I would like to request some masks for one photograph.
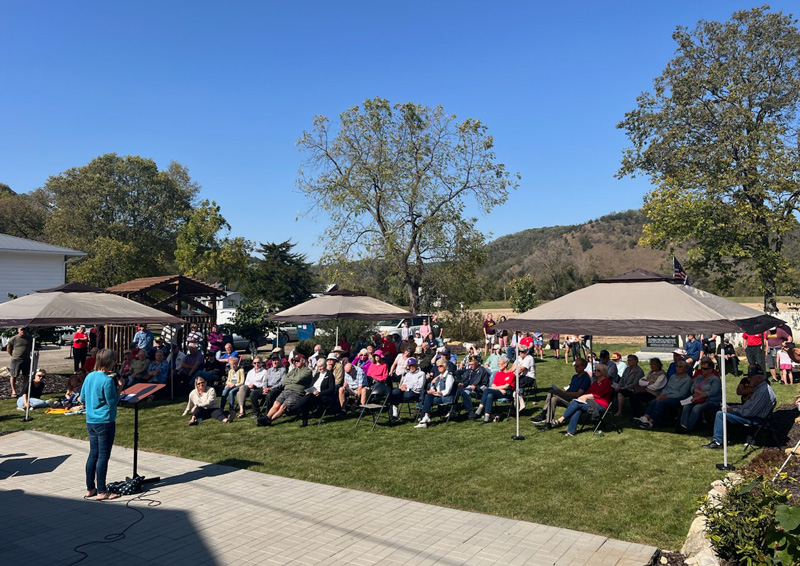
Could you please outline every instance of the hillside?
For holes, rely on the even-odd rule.
[[[640,210],[630,210],[623,212],[613,213],[580,225],[546,227],[527,230],[501,237],[487,244],[488,261],[481,271],[494,285],[494,298],[503,298],[503,284],[525,274],[530,274],[536,282],[542,298],[553,298],[589,284],[597,278],[619,274],[635,268],[640,268],[668,274],[672,272],[672,256],[667,252],[640,247],[637,242],[641,236],[645,218]]]

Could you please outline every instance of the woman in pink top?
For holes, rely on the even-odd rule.
[[[427,338],[431,333],[431,327],[427,319],[423,319],[423,321],[419,329],[420,335],[423,340],[427,339]]]
[[[388,367],[385,361],[383,352],[380,349],[375,351],[372,362],[367,371],[367,375],[373,382],[373,392],[378,395],[388,395],[390,389],[387,382],[388,378]]]

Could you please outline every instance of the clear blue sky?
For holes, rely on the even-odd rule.
[[[135,2],[0,0],[0,180],[21,193],[42,186],[48,177],[109,152],[152,157],[163,168],[173,159],[183,163],[202,188],[201,197],[217,200],[235,235],[258,241],[281,241],[290,237],[311,260],[318,260],[324,217],[305,216],[306,202],[294,187],[301,158],[295,143],[317,113],[334,118],[343,110],[374,96],[443,107],[450,113],[484,120],[495,139],[498,159],[523,176],[520,188],[511,195],[506,205],[479,219],[479,228],[495,237],[528,228],[582,222],[609,212],[639,207],[648,188],[646,179],[613,179],[627,138],[614,127],[675,52],[671,34],[678,25],[693,27],[699,19],[728,20],[733,11],[761,4],[736,1],[577,1],[560,3],[532,1],[377,2],[373,1],[276,2],[140,1]],[[772,2],[772,9],[792,10],[793,1]]]

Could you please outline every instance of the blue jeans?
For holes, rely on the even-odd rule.
[[[495,389],[487,388],[483,393],[480,404],[483,405],[486,414],[491,414],[493,401],[497,399],[503,399],[510,398],[514,392],[511,391],[505,392]]]
[[[43,400],[36,398],[29,398],[29,402],[32,408],[40,408],[49,406],[47,402]],[[23,396],[17,399],[17,408],[24,408]]]
[[[457,388],[457,395],[461,397],[465,410],[469,412],[473,412],[473,404],[472,399],[473,395],[477,398],[478,391],[473,391],[467,387]]]
[[[89,437],[90,449],[86,465],[86,486],[89,491],[96,489],[98,493],[106,493],[106,479],[108,463],[115,435],[115,422],[108,423],[87,423],[87,428]]]
[[[738,413],[726,412],[728,424],[734,423],[735,424],[741,424],[756,425],[761,422],[761,419],[756,417],[744,417],[737,414]],[[717,442],[721,444],[723,439],[723,413],[720,409],[716,414],[715,422],[714,426],[713,439]]]
[[[645,413],[652,419],[655,424],[659,423],[662,414],[665,409],[679,406],[681,400],[676,398],[670,398],[666,399],[655,399],[650,402]]]
[[[431,411],[433,406],[438,405],[444,403],[448,403],[452,401],[453,397],[452,396],[442,397],[444,396],[432,395],[426,392],[421,410],[422,414],[429,414]]]
[[[235,402],[236,396],[241,386],[235,386],[233,387],[225,387],[222,391],[220,395],[220,409],[224,411],[226,402],[230,403],[230,411],[234,410],[235,406]]]
[[[583,403],[573,400],[568,406],[563,416],[564,419],[569,421],[567,432],[574,435],[577,431],[577,428],[582,412],[588,412],[590,407],[587,403]]]
[[[697,404],[687,405],[683,407],[683,411],[681,417],[681,424],[690,431],[694,429],[702,414],[704,412],[708,410],[719,410],[721,406],[717,403],[707,402],[702,404]]]

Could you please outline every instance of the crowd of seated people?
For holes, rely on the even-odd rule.
[[[421,341],[409,332],[402,336],[359,335],[352,344],[344,338],[328,353],[318,344],[309,358],[297,352],[286,354],[278,347],[268,358],[255,357],[252,369],[244,372],[240,357],[228,343],[220,348],[214,361],[224,366],[212,371],[220,374],[223,388],[219,397],[196,415],[196,419],[211,418],[229,422],[250,412],[261,426],[270,426],[286,414],[299,416],[304,427],[312,411],[324,408],[337,416],[360,410],[371,399],[384,402],[391,423],[400,420],[400,405],[416,406],[415,428],[428,428],[437,406],[454,407],[461,404],[469,420],[481,418],[483,424],[496,421],[496,401],[513,399],[516,384],[535,380],[536,364],[526,345],[537,346],[531,333],[513,333],[515,360],[503,354],[503,343],[491,344],[491,352],[484,361],[481,347],[473,345],[459,365],[448,347],[432,339],[430,330]],[[550,388],[540,412],[530,420],[545,430],[568,424],[567,434],[575,435],[581,414],[602,415],[615,401],[616,418],[629,411],[643,430],[675,423],[676,432],[690,432],[702,422],[708,423],[721,408],[721,383],[715,360],[725,359],[728,370],[737,373],[731,357],[737,354],[726,337],[711,336],[688,340],[691,351],[676,350],[668,370],[658,358],[648,360],[649,372],[640,368],[638,356],[601,351],[597,359],[578,356],[587,350],[574,347],[586,337],[566,336],[566,348],[573,357],[575,373],[568,389]],[[204,377],[209,365],[198,357],[197,345],[190,344],[186,355],[174,350],[166,357],[157,352],[144,370],[146,380],[162,375],[160,367],[173,365],[180,378],[196,385],[196,376]],[[141,378],[144,365],[139,352],[126,353],[123,367],[131,382]],[[745,402],[761,383],[752,367],[738,388]],[[753,413],[751,404],[744,410],[744,418],[749,418],[763,410],[761,402]],[[202,401],[196,386],[191,391],[197,401]],[[194,403],[190,412],[205,405]],[[560,419],[556,411],[566,409]]]

